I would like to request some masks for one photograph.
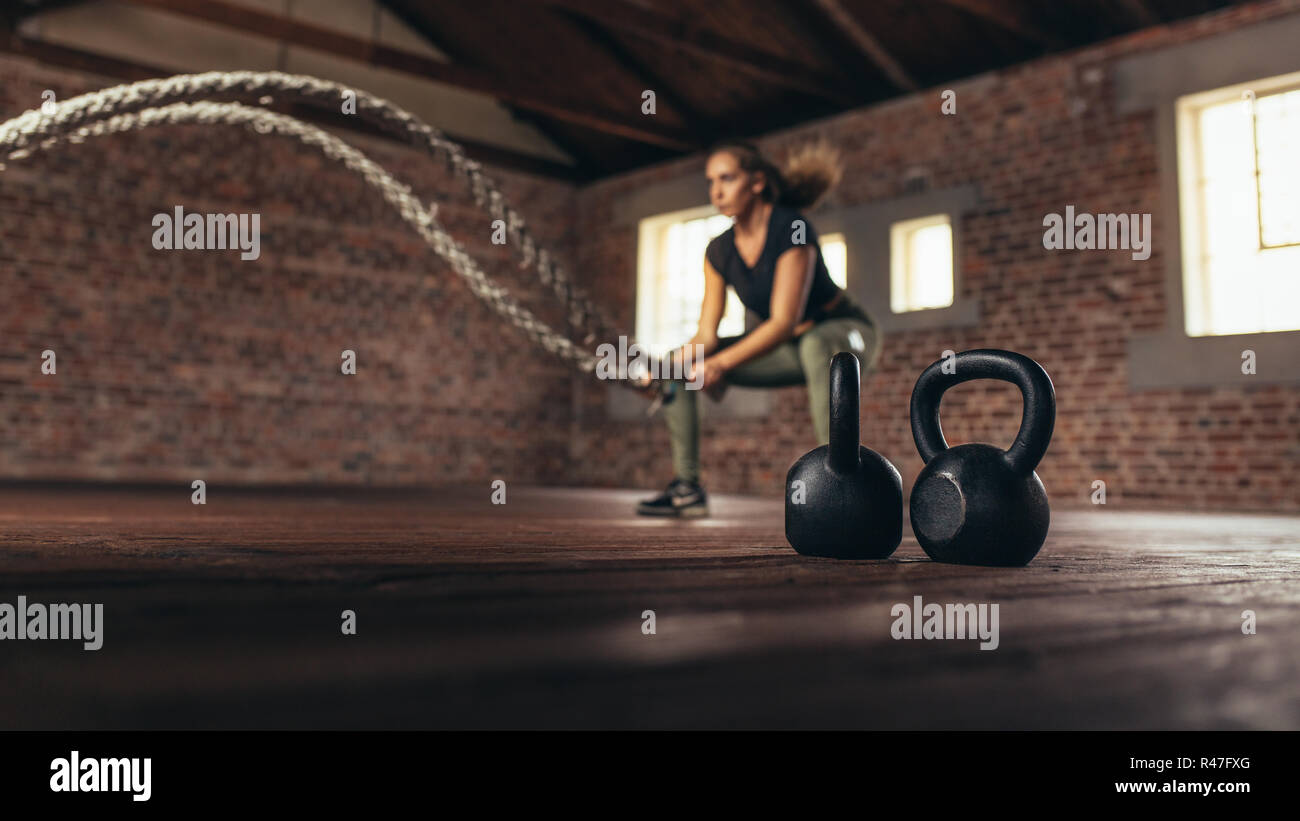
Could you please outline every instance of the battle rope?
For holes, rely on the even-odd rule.
[[[594,371],[597,361],[594,355],[578,348],[567,338],[558,334],[494,283],[403,183],[399,182],[358,150],[326,131],[285,115],[234,103],[195,102],[170,104],[95,120],[85,125],[46,130],[52,135],[10,154],[10,158],[21,158],[32,151],[47,149],[65,141],[80,142],[87,138],[170,124],[210,124],[219,123],[250,126],[262,134],[275,132],[296,138],[356,173],[379,192],[440,256],[447,260],[480,299],[546,350],[572,363],[585,373]],[[4,145],[10,134],[0,125],[0,145]]]
[[[510,242],[521,258],[523,267],[531,267],[567,308],[569,321],[588,344],[606,331],[592,303],[581,294],[551,255],[536,243],[520,214],[511,207],[478,163],[468,158],[461,147],[402,108],[366,92],[313,77],[275,72],[237,71],[183,75],[122,85],[84,94],[55,104],[50,112],[31,110],[0,125],[0,155],[16,160],[66,141],[79,142],[87,137],[133,130],[164,123],[221,123],[249,125],[260,133],[279,132],[314,146],[358,174],[379,191],[492,309],[550,352],[568,360],[587,373],[595,369],[596,357],[577,348],[568,337],[558,334],[494,283],[406,187],[354,148],[325,131],[288,116],[235,103],[183,102],[220,94],[281,95],[290,100],[334,107],[350,93],[355,95],[356,115],[437,157],[442,155],[456,174],[466,180],[476,204],[504,223]]]

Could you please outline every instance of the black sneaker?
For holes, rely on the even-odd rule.
[[[638,503],[637,512],[642,515],[692,517],[708,516],[707,497],[702,487],[698,484],[675,478],[658,497]]]

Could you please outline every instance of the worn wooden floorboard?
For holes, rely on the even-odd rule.
[[[638,492],[510,487],[507,505],[491,506],[488,491],[283,491],[210,488],[207,506],[190,505],[189,490],[13,486],[0,489],[0,602],[103,602],[104,647],[90,653],[73,641],[0,641],[0,728],[343,727],[767,727],[1300,729],[1300,517],[1124,512],[1103,508],[1055,512],[1047,546],[1027,569],[991,569],[932,564],[909,535],[891,561],[853,562],[801,558],[785,545],[780,500],[718,497],[713,518],[686,523],[630,516]],[[980,651],[977,640],[894,640],[891,607],[920,595],[926,603],[998,604],[998,648]],[[340,635],[340,612],[356,610],[358,635]],[[1256,612],[1258,633],[1242,635],[1243,610]],[[656,611],[656,635],[641,633],[644,610]]]

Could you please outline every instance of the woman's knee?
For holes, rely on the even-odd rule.
[[[845,352],[852,352],[865,364],[872,362],[876,354],[877,338],[873,328],[855,323],[845,327],[827,328],[823,329],[813,328],[800,339],[799,350],[800,358],[806,368],[810,366],[825,366],[836,353]]]
[[[798,356],[806,371],[809,366],[828,362],[833,355],[832,347],[830,341],[819,335],[815,335],[814,329],[804,334],[798,341]]]

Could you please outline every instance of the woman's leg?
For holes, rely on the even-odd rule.
[[[663,411],[670,435],[670,445],[675,476],[698,485],[700,472],[699,459],[699,443],[698,390],[687,390],[685,381],[677,380],[675,400],[664,406]],[[738,366],[726,374],[727,383],[744,387],[781,387],[803,383],[804,377],[800,358],[795,341],[790,341],[762,356]],[[734,343],[742,337],[730,337],[719,340],[719,351]]]
[[[879,332],[873,325],[854,318],[831,319],[817,324],[797,340],[798,355],[806,380],[809,395],[810,409],[818,444],[828,444],[830,436],[829,385],[829,367],[831,358],[837,353],[845,351],[854,353],[860,359],[863,383],[874,368],[879,356],[881,339]]]
[[[699,427],[696,397],[698,391],[686,390],[684,381],[677,379],[675,387],[676,391],[672,402],[664,405],[662,411],[670,434],[670,448],[675,478],[698,484],[700,472],[699,465]]]
[[[727,372],[725,378],[727,384],[753,388],[771,388],[786,387],[803,383],[804,377],[795,339],[780,345],[762,356],[744,363]]]

